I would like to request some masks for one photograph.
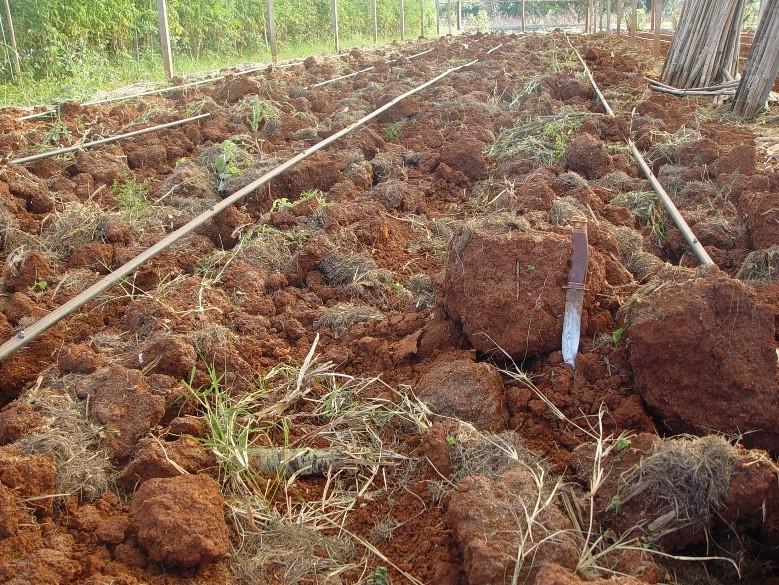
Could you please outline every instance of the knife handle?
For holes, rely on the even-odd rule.
[[[568,281],[568,288],[584,289],[588,265],[588,247],[587,220],[584,218],[577,218],[572,220],[573,231],[572,234],[572,258]]]

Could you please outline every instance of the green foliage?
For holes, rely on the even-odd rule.
[[[389,123],[385,128],[384,133],[385,139],[390,142],[402,136],[402,128],[403,124],[401,122]]]
[[[251,111],[248,123],[252,131],[256,133],[259,129],[261,123],[267,120],[280,118],[281,114],[281,110],[274,105],[268,102],[261,100],[259,97],[255,96],[251,100],[250,105]]]
[[[15,0],[11,7],[22,64],[22,77],[14,84],[0,88],[0,98],[7,102],[40,100],[41,93],[48,102],[54,97],[87,97],[83,93],[105,86],[115,86],[143,79],[162,79],[156,4],[153,0]],[[181,74],[191,70],[214,69],[247,60],[266,60],[269,56],[265,16],[267,0],[168,0],[169,22],[175,70]],[[274,7],[277,38],[282,56],[293,57],[332,49],[330,0],[276,0]],[[339,5],[339,26],[343,45],[369,43],[372,38],[372,25],[369,7],[364,0],[340,0]],[[398,0],[377,0],[379,35],[385,41],[400,35]],[[406,33],[410,39],[420,33],[420,7],[418,2],[405,2]],[[7,45],[0,43],[0,80],[10,81],[10,56]],[[426,34],[434,31],[434,0],[425,0],[424,16]]]
[[[618,344],[621,340],[623,336],[625,331],[625,327],[624,326],[615,330],[612,334],[612,340],[614,344]]]
[[[31,288],[31,292],[35,294],[41,294],[45,292],[48,288],[48,281],[44,280],[35,280]]]
[[[275,199],[272,203],[270,211],[272,213],[288,209],[291,209],[294,205],[289,199],[285,197],[286,198],[281,198]]]
[[[229,179],[241,173],[236,163],[240,153],[239,147],[233,142],[229,140],[226,140],[219,145],[222,153],[215,158],[213,163],[217,176],[218,182],[218,192],[225,193],[226,184]]]
[[[122,215],[129,219],[136,218],[143,215],[150,210],[152,206],[148,199],[149,189],[148,181],[138,182],[134,175],[130,174],[125,180],[114,182],[112,189],[115,201],[119,208]]]

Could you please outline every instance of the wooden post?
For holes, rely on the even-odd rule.
[[[451,0],[447,0],[446,8],[447,10],[447,22],[448,34],[451,35],[452,33],[452,19]]]
[[[440,9],[440,0],[435,0],[435,11],[436,37],[440,37],[440,15],[439,17]],[[424,27],[422,27],[423,31],[424,33]]]
[[[526,25],[525,4],[525,0],[521,0],[521,29],[523,33],[524,33],[526,29]]]
[[[655,56],[660,54],[660,32],[662,25],[662,0],[653,0],[652,6],[654,26],[654,46],[653,48]]]
[[[456,19],[458,33],[459,32],[461,32],[462,28],[462,0],[457,0],[457,21]]]
[[[590,10],[590,3],[591,2],[587,1],[585,6],[584,23],[584,28],[583,30],[584,34],[590,33],[589,32]]]
[[[18,75],[20,71],[20,58],[18,50],[10,7],[9,0],[4,0],[4,6],[5,18],[8,30],[9,40],[13,54],[11,61],[12,75]]]
[[[606,0],[606,33],[610,35],[611,29],[611,0]]]
[[[377,7],[377,0],[371,0],[372,18],[372,26],[374,43],[378,43],[378,30]]]
[[[161,48],[164,68],[167,79],[172,79],[173,75],[172,54],[171,49],[166,0],[157,0],[158,21],[159,25]]]
[[[623,18],[624,10],[624,0],[618,0],[617,12],[616,31],[617,36],[621,36],[621,27]]]
[[[400,0],[400,39],[402,42],[405,38],[405,11],[404,0]]]
[[[424,38],[425,37],[424,14],[424,4],[425,0],[419,0],[420,12],[420,38]]]
[[[635,43],[636,38],[638,21],[637,20],[637,8],[638,0],[632,0],[632,25],[631,38]]]
[[[337,0],[331,0],[331,12],[332,30],[334,37],[335,45],[335,49],[336,53],[340,53],[340,39],[339,32],[338,9]]]
[[[277,47],[275,25],[273,6],[273,0],[267,0],[267,18],[268,40],[270,48],[272,60],[274,64],[277,62]]]

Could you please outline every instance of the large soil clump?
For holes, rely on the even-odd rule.
[[[570,236],[528,229],[475,228],[465,227],[453,236],[446,267],[444,307],[448,317],[460,323],[464,333],[473,348],[482,352],[493,351],[499,346],[513,357],[520,360],[535,354],[544,354],[560,349],[567,280],[571,254]],[[591,250],[585,306],[589,305],[603,286],[604,274],[603,266]]]
[[[743,435],[746,444],[779,452],[779,421],[774,414],[779,411],[779,390],[774,317],[771,308],[757,298],[750,288],[720,272],[709,273],[678,268],[662,272],[646,286],[638,291],[626,309],[625,317],[628,327],[630,362],[634,373],[635,387],[651,410],[671,431],[699,433],[712,430],[733,435]]]

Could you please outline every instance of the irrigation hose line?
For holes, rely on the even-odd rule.
[[[263,185],[310,156],[328,146],[369,122],[401,101],[423,90],[455,72],[478,63],[480,59],[475,59],[467,63],[451,68],[422,84],[402,94],[338,132],[303,151],[210,208],[161,240],[137,256],[34,323],[0,346],[0,361],[5,359],[14,352],[33,341],[48,329],[121,280],[134,272],[146,262],[159,254],[183,237],[189,234],[230,206],[238,202]]]
[[[715,264],[703,246],[697,238],[647,163],[631,138],[627,138],[627,142],[630,152],[639,165],[643,173],[652,186],[669,214],[700,262],[706,266],[714,266]],[[609,116],[616,117],[613,111],[599,88],[588,66],[577,49],[573,45],[567,35],[565,35],[566,40],[582,65],[587,76],[599,100]]]
[[[115,142],[147,133],[172,127],[184,124],[202,119],[211,115],[210,113],[200,115],[147,128],[82,144],[78,144],[41,153],[8,161],[8,164],[23,164],[71,152],[83,150],[92,147]],[[345,75],[315,84],[310,87],[314,88],[355,76],[361,73],[376,69],[372,66],[367,68]],[[432,51],[432,48],[404,58],[408,60],[427,54]],[[489,54],[503,45],[501,44],[486,53]],[[82,104],[85,105],[92,105],[105,102],[94,102],[91,104]]]
[[[178,126],[203,119],[212,115],[210,113],[206,113],[195,116],[130,132],[85,143],[57,149],[42,153],[8,161],[8,164],[23,164],[39,160],[66,153],[82,150],[96,146],[112,143],[124,139],[141,135],[159,130]]]
[[[339,76],[335,78],[328,80],[320,82],[311,86],[311,88],[315,88],[319,87],[342,80],[350,78],[362,73],[370,71],[375,69],[375,66],[369,66],[369,67],[347,74]],[[431,48],[419,53],[409,56],[404,59],[410,60],[428,53],[434,50]],[[393,61],[389,61],[386,63],[391,63],[399,60],[394,60]]]

